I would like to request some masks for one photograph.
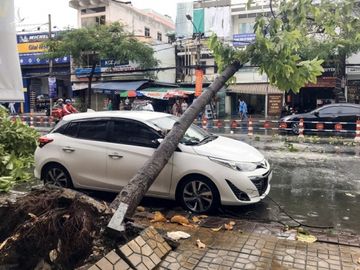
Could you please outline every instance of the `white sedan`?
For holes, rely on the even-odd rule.
[[[35,176],[45,182],[66,187],[116,192],[121,190],[151,156],[166,132],[171,128],[178,118],[168,114],[154,112],[136,111],[112,111],[108,112],[81,113],[65,116],[50,133],[40,138],[35,154]],[[176,199],[187,209],[197,213],[202,213],[214,210],[221,205],[240,205],[257,203],[269,193],[272,174],[269,164],[262,154],[254,148],[243,142],[220,136],[213,135],[192,124],[187,131],[178,147],[149,190],[146,196]]]

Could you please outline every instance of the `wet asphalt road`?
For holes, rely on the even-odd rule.
[[[356,156],[336,154],[300,153],[290,153],[274,151],[264,152],[272,164],[273,170],[272,188],[270,193],[270,197],[284,207],[284,208],[290,215],[303,223],[321,226],[333,226],[337,229],[342,230],[350,230],[360,234],[360,157]],[[264,214],[273,219],[279,218],[279,208],[267,199],[262,205],[258,205],[258,207],[266,207]],[[284,219],[284,215],[280,215],[280,219]]]
[[[287,150],[274,150],[274,148],[281,148],[282,143],[267,150],[269,143],[251,141],[250,143],[258,148],[268,159],[272,167],[273,175],[269,197],[257,204],[248,206],[224,207],[219,216],[232,216],[243,219],[270,221],[277,221],[291,225],[296,225],[272,200],[279,204],[291,217],[306,225],[333,227],[337,231],[349,231],[360,234],[360,156],[357,154],[337,154],[325,152],[333,152],[334,146],[324,145],[316,145],[317,149],[321,149],[326,153],[315,153],[307,151],[291,152]],[[161,210],[164,204],[163,200],[149,199],[143,200],[143,205]],[[168,208],[178,207],[175,202],[167,202]],[[301,145],[305,148],[312,149],[311,145]],[[354,153],[359,153],[353,146]]]

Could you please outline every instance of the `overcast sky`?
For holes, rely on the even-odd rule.
[[[70,8],[68,4],[69,0],[15,0],[15,16],[18,23],[22,20],[19,27],[28,31],[36,30],[37,25],[33,26],[32,24],[45,24],[48,20],[48,14],[52,14],[52,22],[53,26],[57,26],[59,28],[68,27],[66,26],[77,27],[76,9]],[[176,2],[186,2],[190,0],[132,0],[133,6],[143,9],[150,8],[162,14],[170,15],[174,22],[176,15]],[[45,25],[41,28],[45,31],[48,27]]]

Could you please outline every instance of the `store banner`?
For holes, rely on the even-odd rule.
[[[203,70],[199,69],[198,69],[196,70],[195,71],[196,80],[195,83],[195,96],[197,97],[201,95],[202,91],[203,78],[204,74],[203,75]]]
[[[24,95],[22,91],[23,87],[19,58],[16,48],[16,36],[15,19],[14,0],[1,0],[0,9],[0,35],[1,39],[0,46],[0,102],[19,102],[24,101]]]
[[[48,78],[49,88],[49,97],[51,98],[55,98],[56,96],[56,77],[50,77]]]
[[[30,53],[43,52],[47,49],[43,42],[34,42],[32,43],[23,43],[17,44],[17,47],[18,53]]]
[[[21,65],[48,65],[49,63],[49,59],[45,59],[42,57],[43,53],[29,53],[25,54],[19,54],[20,62]],[[53,59],[53,63],[56,64],[65,64],[70,63],[70,57],[68,56],[63,56],[65,57],[55,58]]]

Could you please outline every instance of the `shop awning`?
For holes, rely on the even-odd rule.
[[[127,82],[106,82],[94,83],[92,86],[93,89],[98,89],[116,91],[127,91],[132,90],[134,91],[141,87],[144,84],[148,82],[149,81],[131,81]]]
[[[143,89],[137,92],[141,92],[144,96],[156,99],[166,99],[180,97],[187,97],[187,95],[194,94],[194,88],[181,87],[179,88],[158,87],[157,87],[148,87],[150,88]]]
[[[73,83],[72,88],[73,91],[82,90],[87,89],[88,87],[88,83]]]
[[[262,84],[239,84],[231,85],[227,88],[227,92],[234,93],[251,94],[262,95],[266,95],[266,93],[271,94],[281,94],[285,93],[282,91],[276,87],[269,84],[264,83]]]

